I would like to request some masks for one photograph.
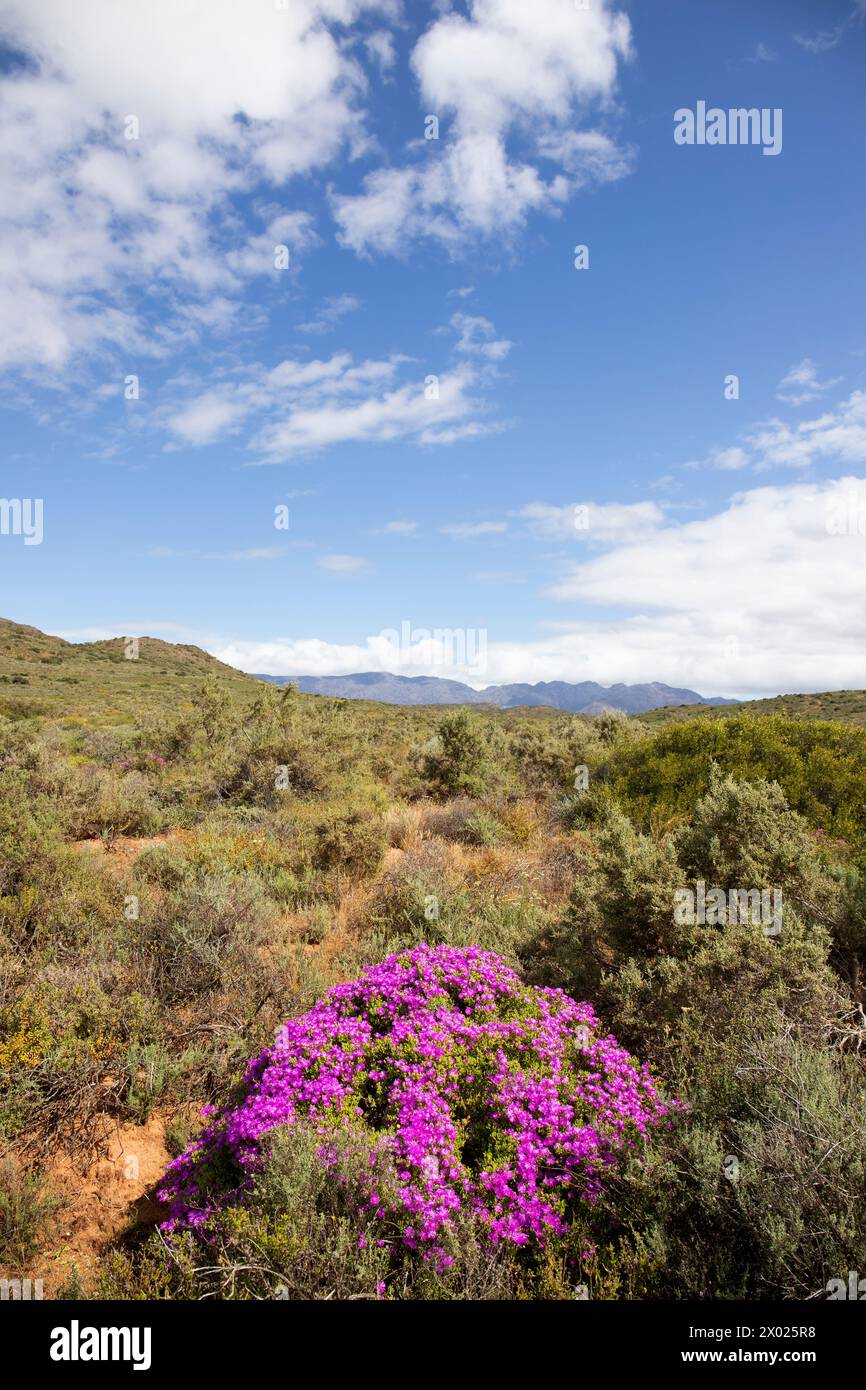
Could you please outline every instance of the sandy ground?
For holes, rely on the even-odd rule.
[[[112,1117],[103,1116],[105,1137],[99,1154],[94,1153],[88,1163],[59,1153],[46,1167],[52,1190],[63,1199],[53,1240],[24,1273],[33,1281],[41,1279],[44,1299],[55,1298],[76,1270],[84,1289],[90,1288],[104,1249],[132,1223],[157,1221],[162,1213],[158,1204],[146,1195],[160,1179],[170,1159],[164,1140],[164,1119],[155,1113],[143,1126],[119,1125]],[[0,1277],[21,1278],[22,1270],[3,1267]]]

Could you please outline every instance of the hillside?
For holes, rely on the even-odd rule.
[[[222,682],[238,699],[252,698],[256,691],[256,680],[224,664],[196,646],[175,644],[148,637],[140,638],[137,659],[126,658],[123,638],[75,644],[7,619],[0,619],[0,714],[13,718],[62,714],[69,717],[96,715],[105,723],[150,708],[189,699],[208,675]]]
[[[667,706],[648,711],[643,717],[651,724],[687,720],[698,715],[706,717],[726,717],[734,713],[747,713],[761,716],[782,715],[791,719],[808,720],[820,719],[838,721],[859,726],[866,726],[866,690],[842,690],[816,693],[790,694],[744,702],[730,706],[699,707],[679,706]]]

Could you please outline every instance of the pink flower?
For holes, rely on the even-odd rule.
[[[662,1102],[649,1075],[610,1036],[602,1037],[594,1010],[557,990],[529,988],[500,958],[476,948],[422,947],[389,958],[351,983],[336,986],[306,1014],[283,1025],[275,1044],[250,1063],[239,1097],[215,1113],[196,1141],[167,1170],[159,1196],[172,1205],[163,1229],[200,1228],[230,1203],[247,1199],[263,1157],[261,1142],[274,1128],[303,1122],[321,1135],[319,1159],[347,1187],[358,1208],[400,1222],[402,1244],[445,1268],[451,1260],[442,1245],[461,1210],[471,1211],[486,1225],[490,1241],[526,1245],[563,1233],[581,1202],[595,1202],[619,1153],[656,1125],[669,1123],[680,1107]],[[368,1147],[369,1184],[359,1185],[341,1169],[339,1133],[353,1134]],[[498,1128],[496,1165],[485,1169],[464,1142],[470,1124]],[[198,1180],[203,1169],[236,1174],[216,1193]]]

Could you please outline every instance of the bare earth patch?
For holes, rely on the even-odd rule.
[[[160,1179],[171,1157],[164,1141],[165,1117],[154,1114],[144,1125],[119,1125],[107,1115],[101,1156],[94,1155],[87,1165],[60,1152],[46,1170],[52,1190],[64,1199],[53,1245],[40,1254],[26,1273],[32,1280],[42,1279],[45,1299],[55,1298],[76,1268],[85,1292],[89,1290],[106,1249],[130,1224],[155,1222],[163,1214],[159,1203],[146,1195]],[[0,1270],[8,1278],[22,1278],[22,1270]]]

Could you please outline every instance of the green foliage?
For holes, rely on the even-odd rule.
[[[303,924],[300,931],[300,940],[306,944],[319,945],[326,939],[333,927],[333,917],[330,909],[325,903],[316,903],[301,914]]]
[[[50,1190],[43,1174],[38,1170],[23,1171],[12,1158],[0,1159],[0,1262],[7,1263],[18,1269],[26,1266],[45,1240],[50,1237],[53,1221],[62,1203],[60,1198]]]
[[[134,1043],[129,1049],[126,1056],[124,1101],[130,1117],[137,1123],[142,1123],[148,1119],[157,1103],[166,1091],[171,1074],[175,1068],[170,1054],[162,1043]]]
[[[428,827],[432,833],[452,842],[478,846],[492,846],[502,843],[506,837],[505,828],[500,820],[486,807],[468,798],[457,798],[447,802],[428,817]]]
[[[382,1222],[358,1210],[351,1199],[352,1189],[368,1178],[372,1154],[355,1138],[338,1139],[340,1176],[324,1167],[318,1157],[320,1137],[301,1126],[274,1131],[268,1161],[256,1181],[249,1205],[228,1211],[206,1248],[186,1238],[170,1249],[154,1237],[135,1254],[118,1253],[105,1265],[98,1296],[113,1299],[169,1297],[252,1300],[367,1299],[506,1299],[529,1296],[530,1284],[518,1260],[507,1249],[492,1250],[480,1225],[466,1219],[451,1239],[452,1266],[440,1269],[413,1257],[405,1250],[396,1260],[392,1240],[383,1240]]]
[[[830,941],[824,923],[836,892],[803,821],[788,808],[777,786],[739,784],[714,773],[711,788],[696,808],[692,824],[661,839],[636,832],[620,810],[609,811],[596,839],[597,852],[589,870],[575,885],[568,913],[547,936],[539,969],[573,993],[602,999],[624,1041],[652,1037],[683,1030],[682,1013],[696,1013],[718,1042],[720,1028],[737,1026],[743,999],[781,998],[798,1018],[826,1005],[831,979],[827,966]],[[780,936],[767,936],[759,923],[729,923],[724,926],[678,924],[675,911],[677,890],[697,883],[720,888],[779,889],[784,903]]]
[[[491,776],[483,734],[477,721],[466,709],[460,708],[445,716],[439,725],[437,733],[425,752],[422,764],[422,775],[434,795],[444,797],[460,794],[477,795],[489,789]]]
[[[810,1299],[821,1296],[830,1278],[842,1277],[861,1260],[866,1177],[862,1071],[858,1062],[792,1036],[782,1016],[745,1020],[736,1046],[722,1050],[728,1078],[723,1103],[714,1110],[702,1103],[702,1089],[695,1085],[690,1123],[678,1127],[646,1164],[614,1180],[609,1199],[617,1214],[618,1238],[610,1245],[601,1244],[594,1296],[666,1298]]]
[[[861,793],[866,777],[866,731],[820,720],[799,721],[777,716],[762,719],[751,715],[731,715],[724,719],[698,717],[662,728],[658,733],[615,751],[604,765],[602,775],[623,808],[643,825],[648,825],[651,813],[660,809],[690,815],[708,787],[712,764],[739,779],[777,781],[790,805],[812,825],[840,837],[862,841],[866,825],[866,803]]]
[[[864,1075],[860,1061],[827,1045],[831,1038],[852,1040],[840,1024],[845,1005],[830,963],[838,923],[851,921],[837,881],[803,819],[790,810],[778,785],[737,782],[712,769],[709,790],[695,807],[691,823],[660,839],[636,832],[621,811],[609,811],[599,831],[590,871],[576,882],[569,911],[528,953],[530,968],[569,990],[595,999],[617,1036],[647,1059],[689,1104],[691,1122],[675,1131],[648,1165],[617,1183],[619,1234],[613,1248],[600,1247],[598,1287],[634,1297],[811,1297],[855,1258],[854,1242],[862,1240]],[[700,880],[721,887],[780,887],[784,904],[781,933],[771,938],[753,921],[714,925],[676,922],[675,890]]]
[[[439,841],[429,842],[416,852],[406,854],[398,867],[380,879],[372,897],[365,903],[361,943],[346,957],[345,968],[349,974],[390,954],[426,941],[456,946],[479,945],[515,962],[528,943],[536,939],[551,922],[547,910],[529,895],[505,895],[494,887],[476,887],[470,891],[450,869]]]
[[[357,810],[333,814],[317,828],[313,861],[317,868],[341,870],[353,877],[373,876],[381,866],[386,846],[385,830],[380,818]]]

